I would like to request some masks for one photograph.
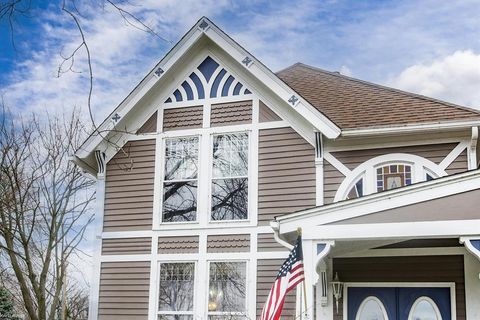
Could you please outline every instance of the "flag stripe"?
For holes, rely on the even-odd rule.
[[[288,259],[284,262],[279,271],[275,281],[269,293],[261,314],[261,320],[279,320],[284,306],[286,294],[295,288],[301,282],[305,281],[302,246],[301,245],[301,237],[299,236],[292,250],[289,255]]]

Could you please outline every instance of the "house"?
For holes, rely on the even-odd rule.
[[[191,29],[137,86],[88,139],[75,155],[74,161],[97,179],[97,220],[102,221],[91,289],[90,319],[114,320],[131,319],[258,319],[274,278],[297,236],[297,229],[302,228],[306,283],[304,296],[299,288],[287,297],[282,319],[292,319],[302,313],[304,319],[413,319],[480,320],[480,202],[479,139],[480,113],[472,109],[354,79],[298,63],[275,74],[204,16]]]

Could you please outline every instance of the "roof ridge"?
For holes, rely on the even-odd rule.
[[[298,62],[276,73],[282,72],[297,66],[301,66],[312,70],[318,72],[324,73],[333,76],[343,78],[350,81],[359,83],[386,90],[409,96],[415,98],[426,100],[432,102],[439,103],[444,105],[473,113],[480,116],[480,110],[470,107],[462,106],[457,104],[434,98],[419,94],[406,91],[375,83],[360,79],[347,76],[342,74],[338,72],[334,72],[323,69],[303,63]]]

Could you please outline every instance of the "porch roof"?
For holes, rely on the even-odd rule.
[[[478,230],[469,234],[480,234],[480,169],[463,173],[384,192],[373,194],[357,199],[343,201],[328,205],[313,208],[277,217],[271,224],[278,229],[280,234],[293,233],[299,226],[305,230],[312,229],[318,226],[330,231],[350,228],[352,232],[362,226],[369,226],[372,232],[379,230],[386,225],[395,225],[400,228],[410,228],[407,233],[411,236],[415,236],[415,226],[429,224],[431,229],[435,225],[442,222],[449,222],[452,227],[456,224],[465,225],[470,221],[474,220]]]

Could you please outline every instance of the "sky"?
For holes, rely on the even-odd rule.
[[[99,123],[127,95],[144,76],[201,16],[205,15],[275,72],[297,62],[301,62],[361,79],[429,96],[480,109],[480,0],[441,1],[425,0],[385,1],[287,0],[265,1],[201,0],[151,0],[123,2],[122,7],[135,15],[154,30],[160,37],[141,31],[125,22],[114,8],[100,0],[77,2],[78,16],[91,52],[94,77],[92,108],[95,119]],[[71,18],[61,10],[61,2],[32,0],[27,15],[15,15],[13,36],[6,21],[0,22],[0,93],[9,108],[19,114],[64,112],[76,107],[85,114],[88,90],[86,56],[83,47],[78,51],[72,68],[65,62],[62,72],[58,72],[63,57],[68,56],[80,42],[80,36]]]
[[[206,16],[272,70],[277,71],[297,62],[301,62],[361,79],[480,109],[480,0],[441,1],[437,0],[355,0],[345,1],[325,0],[321,1],[305,0],[236,1],[230,0],[150,0],[121,2],[124,9],[138,17],[160,36],[155,36],[139,30],[123,20],[118,11],[101,0],[77,1],[78,17],[91,53],[94,78],[92,109],[96,123],[101,122],[194,24],[202,16]],[[78,51],[72,68],[66,62],[59,73],[61,63],[80,43],[80,35],[71,17],[61,10],[61,2],[32,0],[26,14],[14,16],[13,35],[6,20],[0,21],[0,96],[15,115],[63,113],[77,107],[87,118],[88,72],[84,47]]]

